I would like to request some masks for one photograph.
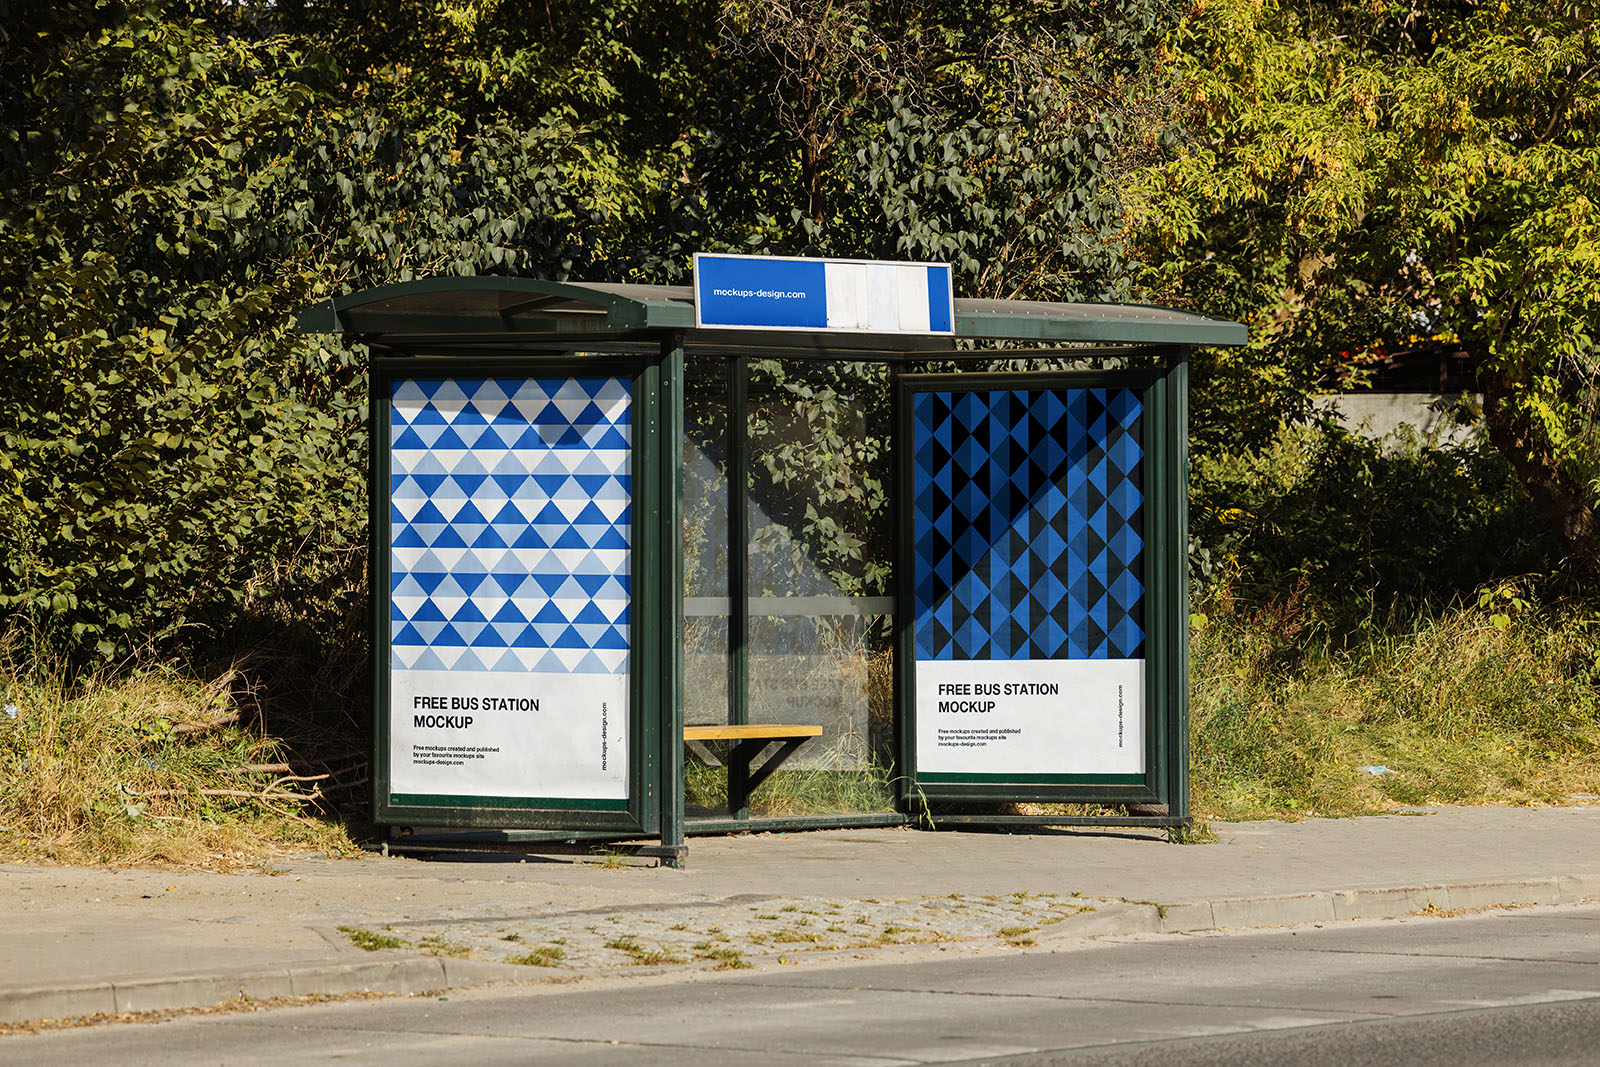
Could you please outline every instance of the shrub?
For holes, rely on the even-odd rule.
[[[1376,442],[1325,423],[1283,430],[1269,446],[1255,453],[1196,455],[1192,469],[1191,556],[1202,591],[1225,584],[1231,595],[1259,607],[1289,597],[1308,609],[1297,616],[1302,625],[1350,631],[1444,606],[1497,579],[1552,570],[1556,546],[1502,457],[1483,443],[1441,444],[1405,431]]]

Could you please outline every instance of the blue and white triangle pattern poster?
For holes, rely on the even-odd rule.
[[[614,377],[556,378],[411,378],[392,383],[389,432],[390,482],[389,548],[390,792],[393,803],[424,803],[428,796],[593,802],[606,808],[626,806],[628,777],[632,451],[630,382]]]
[[[1027,775],[1128,783],[1140,781],[1144,770],[1145,580],[1144,403],[1135,388],[1062,388],[926,391],[913,395],[913,542],[916,758],[921,777]]]

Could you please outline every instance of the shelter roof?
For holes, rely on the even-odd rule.
[[[587,345],[598,348],[654,341],[680,333],[688,346],[827,351],[858,355],[932,353],[955,349],[962,338],[1108,347],[1243,345],[1248,332],[1242,324],[1188,312],[1154,306],[956,298],[954,336],[838,333],[834,331],[759,331],[696,327],[693,288],[625,283],[578,283],[514,277],[474,276],[426,278],[373,288],[320,302],[302,312],[297,323],[300,332],[344,335],[380,350],[403,352],[490,352]]]

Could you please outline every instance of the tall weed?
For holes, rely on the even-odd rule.
[[[1481,597],[1398,624],[1376,625],[1335,645],[1302,596],[1291,595],[1254,609],[1223,588],[1205,601],[1192,626],[1192,757],[1195,803],[1201,811],[1220,817],[1262,817],[1281,814],[1352,815],[1423,803],[1550,803],[1600,792],[1600,633],[1595,606],[1560,601],[1542,608],[1519,596],[1520,610],[1512,617]]]

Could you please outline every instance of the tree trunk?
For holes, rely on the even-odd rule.
[[[1486,374],[1479,380],[1484,393],[1484,418],[1491,443],[1508,459],[1519,478],[1529,491],[1539,511],[1558,538],[1566,555],[1595,577],[1600,579],[1600,522],[1584,488],[1560,467],[1543,429],[1514,408],[1514,383],[1499,375]]]

